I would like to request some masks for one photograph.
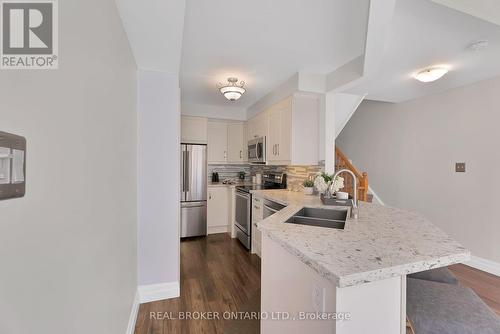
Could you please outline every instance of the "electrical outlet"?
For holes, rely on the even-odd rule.
[[[313,285],[312,294],[312,302],[314,311],[322,313],[325,312],[325,299],[326,289],[315,282]]]
[[[455,171],[458,173],[465,173],[466,171],[466,166],[465,162],[461,163],[458,163],[458,161],[455,165]]]

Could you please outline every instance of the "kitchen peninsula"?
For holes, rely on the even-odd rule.
[[[359,203],[359,216],[357,220],[347,218],[344,229],[324,228],[290,223],[286,222],[305,207],[316,208],[343,209],[338,207],[324,207],[319,197],[283,190],[253,191],[253,196],[288,206],[258,223],[258,227],[262,234],[262,295],[261,308],[263,312],[287,312],[292,319],[272,320],[262,320],[261,333],[335,333],[339,334],[380,333],[388,334],[405,333],[406,313],[406,275],[466,261],[471,257],[469,251],[417,213],[363,202]],[[293,318],[322,314],[332,314],[336,312],[349,313],[350,320],[337,321],[335,319],[294,321]]]

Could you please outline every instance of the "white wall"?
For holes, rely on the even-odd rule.
[[[179,161],[180,153],[180,96],[178,76],[160,72],[146,71],[139,71],[138,80],[138,193],[138,271],[139,285],[145,285],[179,282],[179,230],[180,190],[179,185],[180,165]]]
[[[337,101],[338,95],[333,92],[328,92],[330,93],[325,94],[324,101],[324,131],[320,134],[324,134],[324,138],[319,138],[324,140],[322,146],[324,150],[325,172],[332,175],[335,171],[335,156],[334,152],[336,139],[335,134],[336,110],[338,103]]]
[[[372,102],[363,102],[337,139],[337,143],[360,170],[367,171],[371,186],[387,205],[414,209],[423,213],[433,222],[470,249],[474,255],[500,263],[500,226],[496,215],[500,194],[500,179],[497,175],[500,158],[498,151],[500,136],[498,129],[500,119],[498,93],[500,89],[500,77],[438,94],[399,104]],[[454,162],[467,162],[467,173],[454,173]]]
[[[232,106],[232,102],[228,101],[227,102],[228,105],[223,107],[219,106],[199,104],[190,102],[183,102],[181,106],[181,111],[182,115],[189,116],[208,117],[206,118],[219,119],[235,120],[246,121],[246,113],[247,113],[245,108],[237,107],[237,104]]]
[[[336,94],[335,103],[335,137],[338,137],[342,130],[348,122],[358,107],[364,99],[364,96],[342,93],[338,93],[340,94]]]
[[[121,334],[125,332],[137,284],[136,269],[136,75],[135,64],[113,0],[60,1],[60,69],[52,71],[0,71],[0,130],[22,135],[27,138],[27,192],[24,198],[0,201],[0,333],[5,334],[59,333],[86,334],[90,333]]]

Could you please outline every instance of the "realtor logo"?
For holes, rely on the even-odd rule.
[[[58,38],[57,5],[56,0],[49,0],[41,1],[33,0],[29,2],[17,0],[0,0],[1,7],[1,26],[1,41],[0,45],[1,49],[1,57],[0,68],[5,69],[58,69]]]

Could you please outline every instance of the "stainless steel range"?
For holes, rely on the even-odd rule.
[[[275,174],[269,173],[267,174],[263,174],[263,184],[258,185],[240,186],[236,187],[236,200],[235,217],[236,235],[238,239],[247,249],[251,248],[252,213],[252,198],[251,191],[254,190],[279,189],[286,189],[287,185],[287,174]]]

